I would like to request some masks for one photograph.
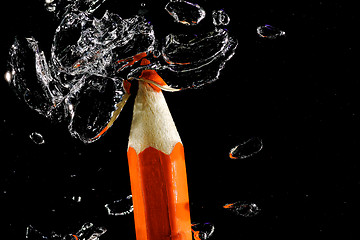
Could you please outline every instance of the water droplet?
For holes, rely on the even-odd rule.
[[[263,146],[262,140],[261,139],[257,137],[253,137],[239,144],[230,150],[229,157],[232,159],[245,159],[250,157],[256,154],[262,150]]]
[[[205,17],[206,13],[204,9],[197,4],[181,0],[177,1],[171,1],[165,6],[165,10],[174,18],[176,22],[181,23],[187,25],[195,25],[197,24]]]
[[[258,207],[255,203],[251,203],[240,201],[238,202],[232,203],[224,205],[223,208],[237,215],[240,215],[244,217],[252,217],[257,215],[260,213],[260,209]]]
[[[257,29],[257,33],[260,37],[265,38],[271,39],[275,39],[277,38],[285,35],[285,32],[277,28],[270,25],[265,25],[263,26],[259,26]]]
[[[230,21],[230,17],[226,14],[224,10],[214,10],[212,13],[213,23],[215,26],[228,25]]]
[[[31,140],[35,143],[39,145],[42,144],[46,143],[45,142],[43,137],[40,133],[36,132],[34,132],[29,135],[29,136]]]
[[[213,234],[215,230],[214,224],[208,222],[206,223],[200,223],[192,224],[192,229],[193,235],[195,240],[205,240],[210,238]]]
[[[133,206],[132,199],[132,195],[130,195],[123,199],[117,200],[111,203],[105,205],[106,210],[107,208],[108,214],[109,215],[118,216],[123,215],[127,215],[133,212]]]

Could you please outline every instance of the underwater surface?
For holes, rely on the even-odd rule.
[[[239,3],[232,1],[84,1],[72,12],[66,0],[38,0],[29,2],[6,1],[1,21],[2,28],[0,98],[1,109],[0,120],[1,148],[0,187],[1,239],[38,239],[93,240],[135,239],[132,202],[126,153],[135,93],[128,98],[118,118],[106,133],[95,139],[113,116],[117,105],[125,97],[124,80],[133,78],[131,91],[136,92],[136,77],[145,67],[155,69],[170,87],[181,91],[163,92],[185,148],[193,234],[202,239],[258,239],[271,238],[284,239],[337,236],[343,239],[356,239],[357,235],[360,193],[359,137],[360,109],[359,81],[354,73],[353,33],[354,13],[351,7],[341,3],[314,2],[310,3]],[[84,9],[94,13],[92,18],[82,13]],[[150,63],[143,60],[143,51]]]

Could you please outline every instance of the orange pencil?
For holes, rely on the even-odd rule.
[[[192,240],[188,192],[185,162],[183,145],[161,90],[157,86],[166,85],[154,70],[144,70],[140,79],[138,91],[135,101],[133,117],[128,146],[128,155],[129,167],[134,209],[135,227],[137,240]],[[153,84],[148,82],[156,82]]]

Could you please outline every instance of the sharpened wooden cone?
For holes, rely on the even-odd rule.
[[[134,209],[135,227],[137,240],[191,240],[192,238],[186,170],[183,146],[175,125],[161,90],[153,85],[140,81],[137,96],[135,100],[133,117],[128,146],[128,155],[129,167]]]

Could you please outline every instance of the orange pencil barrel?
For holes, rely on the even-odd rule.
[[[128,151],[128,157],[130,173],[131,186],[133,197],[135,224],[137,240],[191,240],[191,225],[189,209],[188,191],[183,147],[181,143],[177,143],[170,156],[152,147],[147,148],[138,155],[131,146]]]

